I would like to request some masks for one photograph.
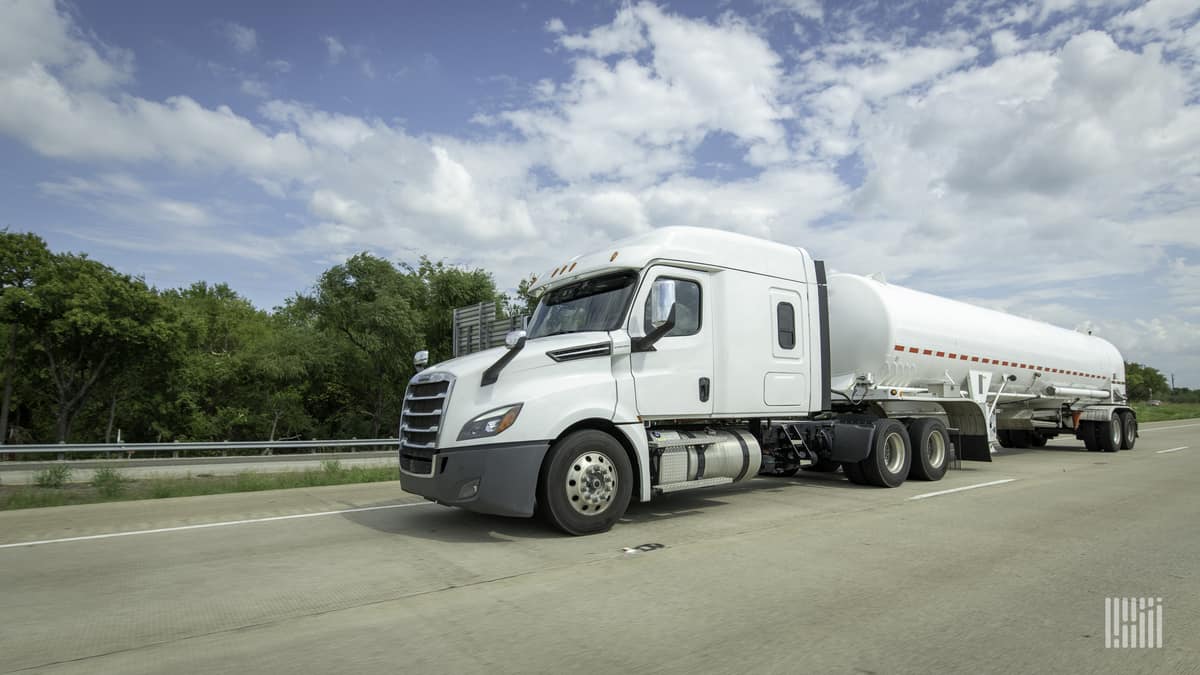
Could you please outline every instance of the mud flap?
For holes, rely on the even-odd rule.
[[[992,462],[990,445],[985,435],[959,434],[953,437],[958,459],[963,460]]]

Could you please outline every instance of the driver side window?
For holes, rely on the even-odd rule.
[[[665,317],[673,300],[676,307],[676,326],[663,337],[694,335],[699,331],[702,319],[701,290],[700,285],[694,281],[660,277],[653,282],[659,291],[648,296],[644,308],[643,324],[647,331],[658,325],[651,320],[655,313],[652,305],[656,295],[664,305],[657,315]]]

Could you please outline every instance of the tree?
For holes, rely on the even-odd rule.
[[[1165,398],[1169,391],[1169,386],[1165,377],[1157,369],[1134,362],[1125,362],[1126,390],[1129,400],[1146,400],[1155,395]]]
[[[70,435],[71,425],[102,376],[125,369],[132,363],[169,343],[170,330],[160,298],[139,279],[123,275],[82,255],[55,254],[35,274],[25,315],[35,348],[43,357],[54,388],[55,408],[55,434],[58,442],[66,442]]]
[[[23,318],[35,278],[41,269],[49,262],[51,255],[44,241],[36,235],[29,233],[14,234],[5,229],[0,231],[0,323],[4,323],[5,347],[3,366],[3,392],[0,396],[0,445],[4,444],[8,437],[10,407],[16,370],[16,357]]]
[[[416,271],[406,266],[410,274],[415,274],[420,281],[423,295],[417,302],[424,315],[423,320],[424,348],[430,352],[430,363],[436,363],[453,357],[453,309],[471,305],[502,300],[489,273],[481,269],[468,270],[439,262],[435,263],[423,256]]]
[[[385,421],[399,418],[398,405],[408,379],[413,372],[409,357],[424,341],[423,316],[418,304],[424,294],[417,276],[402,274],[392,263],[366,253],[361,253],[323,273],[312,297],[297,297],[298,310],[308,306],[316,317],[318,328],[336,335],[353,347],[354,358],[342,374],[342,381],[349,391],[366,389],[358,399],[369,407],[364,411],[371,421],[371,435],[377,436]]]
[[[505,311],[508,316],[532,316],[540,297],[531,292],[530,289],[536,277],[531,277],[520,280],[515,296],[508,297],[505,302]]]

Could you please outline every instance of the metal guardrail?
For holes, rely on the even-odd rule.
[[[9,454],[49,454],[117,452],[169,452],[211,450],[277,450],[314,448],[392,446],[399,447],[399,438],[385,438],[383,439],[350,439],[338,440],[252,441],[184,442],[156,443],[113,443],[0,445],[0,455]]]

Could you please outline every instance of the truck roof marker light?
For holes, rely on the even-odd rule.
[[[610,258],[610,262],[614,262],[617,257],[619,253],[619,251],[614,251],[611,256]]]

